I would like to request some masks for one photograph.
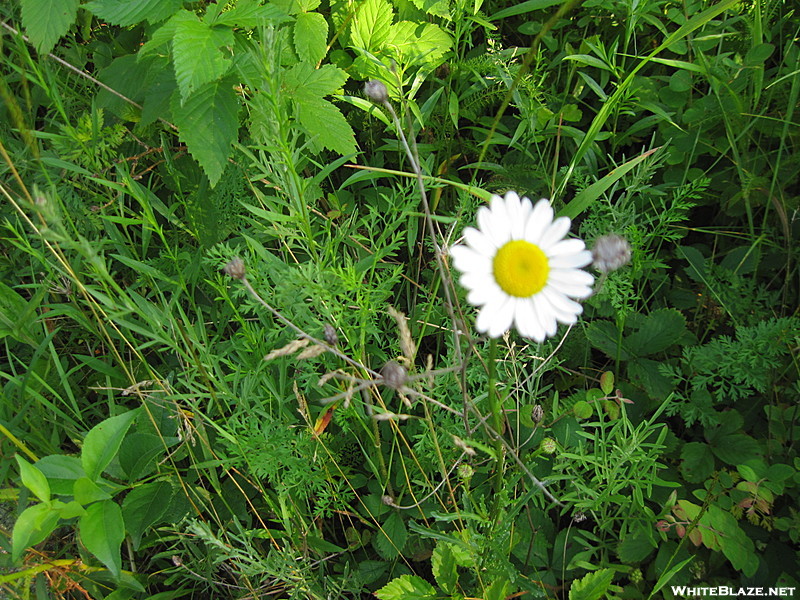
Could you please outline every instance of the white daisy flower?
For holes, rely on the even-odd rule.
[[[482,206],[477,213],[478,230],[469,226],[464,232],[465,245],[455,245],[450,250],[454,266],[463,273],[459,282],[469,290],[467,301],[481,308],[476,321],[477,330],[494,338],[499,337],[513,325],[524,336],[540,342],[556,333],[558,323],[575,324],[583,306],[570,298],[582,299],[591,295],[594,277],[581,269],[592,261],[592,256],[581,239],[563,239],[569,230],[570,220],[566,217],[554,218],[554,212],[548,200],[542,198],[534,207],[528,198],[520,198],[516,192],[508,191],[504,197],[492,196],[490,206]]]

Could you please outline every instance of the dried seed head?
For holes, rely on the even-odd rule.
[[[327,323],[324,327],[324,337],[326,342],[331,346],[337,346],[339,341],[337,333],[334,327]]]
[[[533,407],[531,414],[531,418],[533,422],[537,424],[541,422],[544,416],[544,408],[538,404]]]
[[[246,273],[244,261],[239,257],[235,257],[229,262],[224,266],[223,271],[228,275],[236,279],[241,280],[245,278]]]
[[[607,273],[616,270],[629,263],[631,259],[631,249],[627,239],[615,234],[610,234],[599,237],[595,242],[592,254],[594,266],[603,273]]]
[[[397,390],[401,389],[405,385],[407,377],[407,372],[405,368],[395,361],[391,360],[386,363],[381,370],[381,374],[383,378],[383,383],[388,387]]]
[[[368,98],[377,103],[382,103],[387,102],[389,98],[387,89],[384,83],[376,79],[372,79],[365,84],[364,91]]]

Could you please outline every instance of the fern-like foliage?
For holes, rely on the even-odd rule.
[[[753,326],[742,326],[737,328],[735,337],[723,335],[704,345],[684,348],[680,370],[663,364],[660,368],[661,373],[672,379],[673,383],[684,390],[678,394],[679,400],[667,409],[668,414],[681,416],[689,426],[699,421],[706,427],[716,424],[716,412],[713,407],[755,397],[768,392],[772,386],[780,385],[786,376],[787,369],[792,369],[791,353],[800,338],[800,317],[787,317],[764,321]]]

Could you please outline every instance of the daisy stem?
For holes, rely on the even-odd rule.
[[[494,481],[494,491],[496,496],[501,491],[503,483],[504,461],[504,446],[501,439],[503,428],[503,418],[502,403],[497,393],[496,384],[496,372],[497,338],[490,338],[488,365],[489,370],[488,393],[489,405],[492,416],[493,428],[497,437],[494,441],[495,450],[497,455],[497,463]]]

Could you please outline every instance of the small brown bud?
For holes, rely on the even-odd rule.
[[[382,103],[387,102],[389,98],[387,89],[384,83],[376,79],[372,79],[365,84],[364,91],[369,99],[377,103]]]
[[[391,360],[386,363],[381,370],[381,374],[383,378],[383,382],[386,386],[395,390],[400,390],[405,384],[407,377],[407,372],[405,368],[395,361]]]
[[[326,342],[331,346],[337,346],[339,341],[337,333],[334,327],[327,323],[324,327],[324,337]]]
[[[599,237],[595,242],[592,254],[594,266],[603,273],[607,273],[616,270],[629,263],[631,259],[631,249],[627,240],[619,235],[611,234]]]
[[[235,257],[223,267],[223,271],[228,275],[235,279],[241,280],[245,278],[246,272],[244,261],[240,257]]]
[[[541,422],[544,416],[544,408],[538,404],[533,407],[531,414],[531,418],[533,422],[537,424]]]

